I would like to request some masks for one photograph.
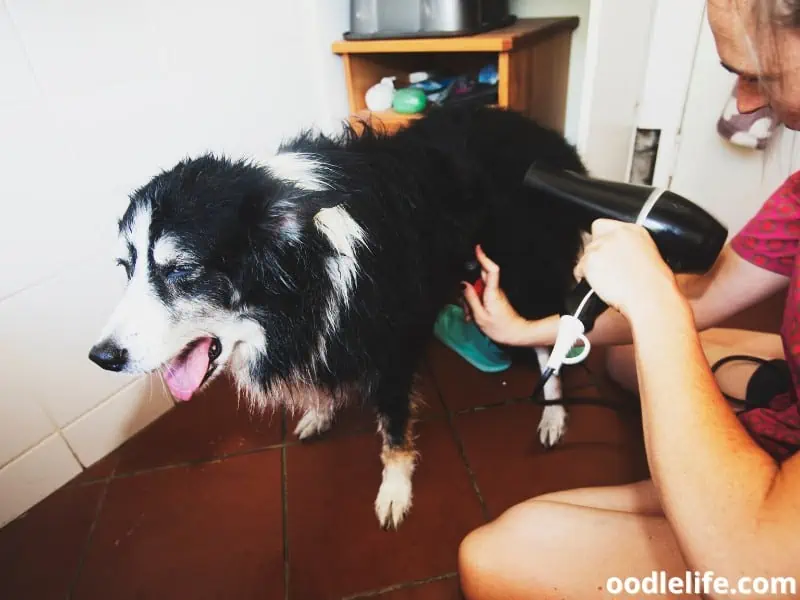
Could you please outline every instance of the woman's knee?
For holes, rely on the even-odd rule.
[[[496,543],[492,539],[492,522],[471,532],[461,542],[458,551],[458,571],[462,593],[470,600],[480,598],[479,592],[482,582],[491,581],[491,572],[494,567],[492,563],[492,554],[490,548]]]
[[[537,556],[547,555],[553,548],[548,549],[548,542],[559,538],[553,531],[559,527],[558,519],[554,519],[553,508],[555,504],[547,501],[531,500],[509,509],[496,520],[473,531],[464,538],[460,545],[458,555],[458,569],[462,592],[468,600],[483,600],[514,597],[522,590],[530,591],[536,588],[536,581],[543,575],[535,570],[539,563]]]

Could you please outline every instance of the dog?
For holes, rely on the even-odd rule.
[[[370,124],[346,125],[337,137],[306,131],[280,146],[273,157],[260,163],[209,154],[188,158],[134,190],[119,224],[119,264],[128,277],[127,287],[88,357],[103,369],[128,373],[160,372],[176,401],[187,401],[226,369],[256,412],[283,406],[303,413],[294,433],[302,440],[329,430],[340,406],[358,400],[374,408],[381,440],[382,479],[373,508],[382,527],[398,527],[412,505],[412,478],[417,458],[413,438],[415,375],[441,308],[459,298],[478,244],[502,267],[502,287],[515,308],[526,318],[540,318],[563,311],[565,294],[574,286],[573,270],[592,222],[588,215],[523,187],[523,174],[532,163],[586,173],[576,150],[560,134],[508,109],[475,107],[439,108],[391,135]],[[540,438],[547,447],[557,442],[565,428],[565,407],[547,405],[539,425]],[[557,377],[545,389],[546,400],[561,398]],[[531,353],[543,369],[549,349],[537,348]]]

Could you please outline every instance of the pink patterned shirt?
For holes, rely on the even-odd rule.
[[[745,260],[760,267],[791,278],[780,333],[793,384],[789,392],[775,396],[767,406],[740,413],[739,419],[755,441],[778,461],[786,460],[800,449],[800,406],[798,402],[800,386],[800,268],[800,189],[800,171],[791,176],[771,195],[758,212],[731,241],[732,249]]]

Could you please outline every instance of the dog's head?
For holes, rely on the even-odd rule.
[[[309,246],[308,224],[314,221],[313,211],[323,208],[312,189],[314,164],[296,157],[276,161],[273,169],[207,156],[183,162],[168,172],[161,173],[132,194],[131,201],[119,224],[119,250],[116,259],[128,278],[127,288],[88,357],[104,369],[130,373],[142,373],[160,370],[175,399],[188,400],[237,356],[251,358],[266,349],[268,328],[282,330],[300,308],[308,275],[304,246]],[[276,176],[283,169],[285,177]]]

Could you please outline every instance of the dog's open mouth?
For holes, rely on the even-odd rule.
[[[188,401],[212,374],[216,366],[214,361],[221,355],[222,347],[219,339],[214,337],[204,337],[191,342],[181,353],[166,364],[164,370],[164,379],[170,391],[177,400]]]

